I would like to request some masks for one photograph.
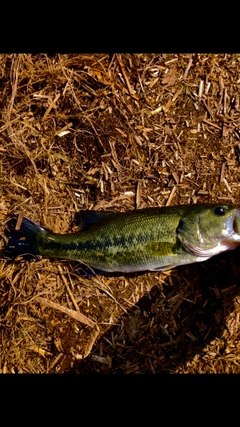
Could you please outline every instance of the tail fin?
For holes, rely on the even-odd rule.
[[[45,229],[44,229],[29,219],[24,216],[20,225],[20,229],[16,229],[18,215],[13,215],[7,222],[5,226],[5,234],[8,238],[8,242],[6,247],[3,252],[5,257],[8,258],[14,259],[20,256],[24,256],[24,259],[29,259],[33,258],[37,255],[40,255],[37,242],[37,236],[41,233],[45,232]]]

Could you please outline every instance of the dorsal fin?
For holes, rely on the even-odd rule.
[[[81,211],[76,213],[75,215],[75,219],[76,225],[77,225],[82,229],[80,230],[85,229],[89,226],[110,215],[114,214],[116,212],[110,211],[102,211],[88,210],[84,210],[86,211]]]

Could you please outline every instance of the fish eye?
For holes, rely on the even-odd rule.
[[[226,208],[221,206],[222,207],[217,207],[214,209],[214,213],[218,216],[222,216],[225,215]]]

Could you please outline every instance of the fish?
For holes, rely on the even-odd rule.
[[[78,212],[77,219],[80,231],[74,233],[64,234],[56,233],[37,224],[28,218],[14,214],[5,224],[5,234],[8,239],[4,252],[4,258],[14,260],[33,258],[54,258],[78,261],[96,274],[115,273],[129,273],[149,271],[164,271],[183,265],[204,261],[222,252],[235,249],[240,243],[240,206],[234,205],[208,203],[204,204],[182,205],[158,207],[152,207],[124,212],[100,211],[89,210]]]

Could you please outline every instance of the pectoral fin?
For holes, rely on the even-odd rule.
[[[173,256],[177,254],[178,253],[177,250],[179,247],[175,244],[167,242],[150,242],[146,245],[146,249],[150,255],[152,255],[158,257],[162,256],[163,257],[170,256],[172,255]]]

